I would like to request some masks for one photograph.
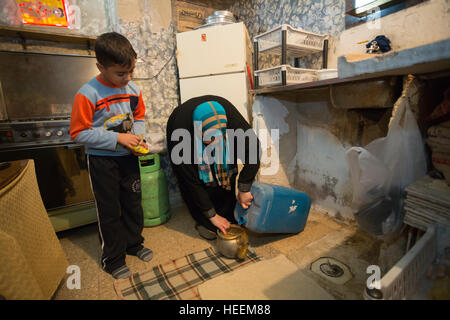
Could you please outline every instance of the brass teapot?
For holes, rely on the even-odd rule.
[[[227,228],[227,234],[223,234],[219,229],[217,232],[217,238],[216,243],[218,251],[226,257],[230,258],[234,258],[240,260],[245,260],[247,250],[249,245],[248,240],[248,236],[244,228],[243,228],[238,225],[232,224],[228,230]]]

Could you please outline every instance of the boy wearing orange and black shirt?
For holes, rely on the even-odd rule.
[[[137,55],[129,41],[123,36],[114,32],[103,34],[97,38],[95,46],[97,64],[100,74],[86,84],[78,91],[73,104],[70,131],[71,137],[75,142],[85,145],[92,188],[96,203],[98,218],[98,224],[102,250],[101,264],[103,269],[115,278],[127,278],[132,275],[125,262],[126,254],[134,255],[145,261],[150,261],[153,255],[151,250],[143,246],[144,239],[141,234],[143,229],[143,213],[141,204],[140,171],[137,157],[144,154],[135,151],[137,146],[147,149],[147,144],[143,138],[145,131],[145,108],[140,90],[131,80]]]

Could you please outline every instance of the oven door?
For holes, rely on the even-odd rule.
[[[91,188],[87,165],[86,157],[83,146],[75,144],[65,144],[52,146],[19,148],[0,151],[0,157],[1,161],[7,161],[27,159],[33,159],[35,164],[37,180],[44,205],[50,217],[55,230],[59,231],[90,223],[95,222],[97,218],[94,199]]]

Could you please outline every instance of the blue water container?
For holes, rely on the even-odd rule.
[[[234,211],[235,218],[239,224],[256,233],[297,233],[302,231],[305,227],[311,204],[311,198],[305,193],[298,190],[270,184],[254,182],[252,186],[251,191],[254,199],[250,207],[245,211],[238,202]]]

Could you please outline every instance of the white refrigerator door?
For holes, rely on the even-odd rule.
[[[180,92],[181,104],[192,98],[204,95],[215,95],[223,97],[232,103],[250,124],[249,117],[251,114],[251,95],[248,94],[248,77],[246,72],[242,72],[238,73],[227,74],[204,77],[200,77],[185,79],[180,79]]]
[[[177,44],[177,58],[179,74],[179,78],[186,78],[247,71],[247,63],[252,69],[252,45],[246,28],[244,24],[242,22],[219,26],[215,26],[176,34]]]

